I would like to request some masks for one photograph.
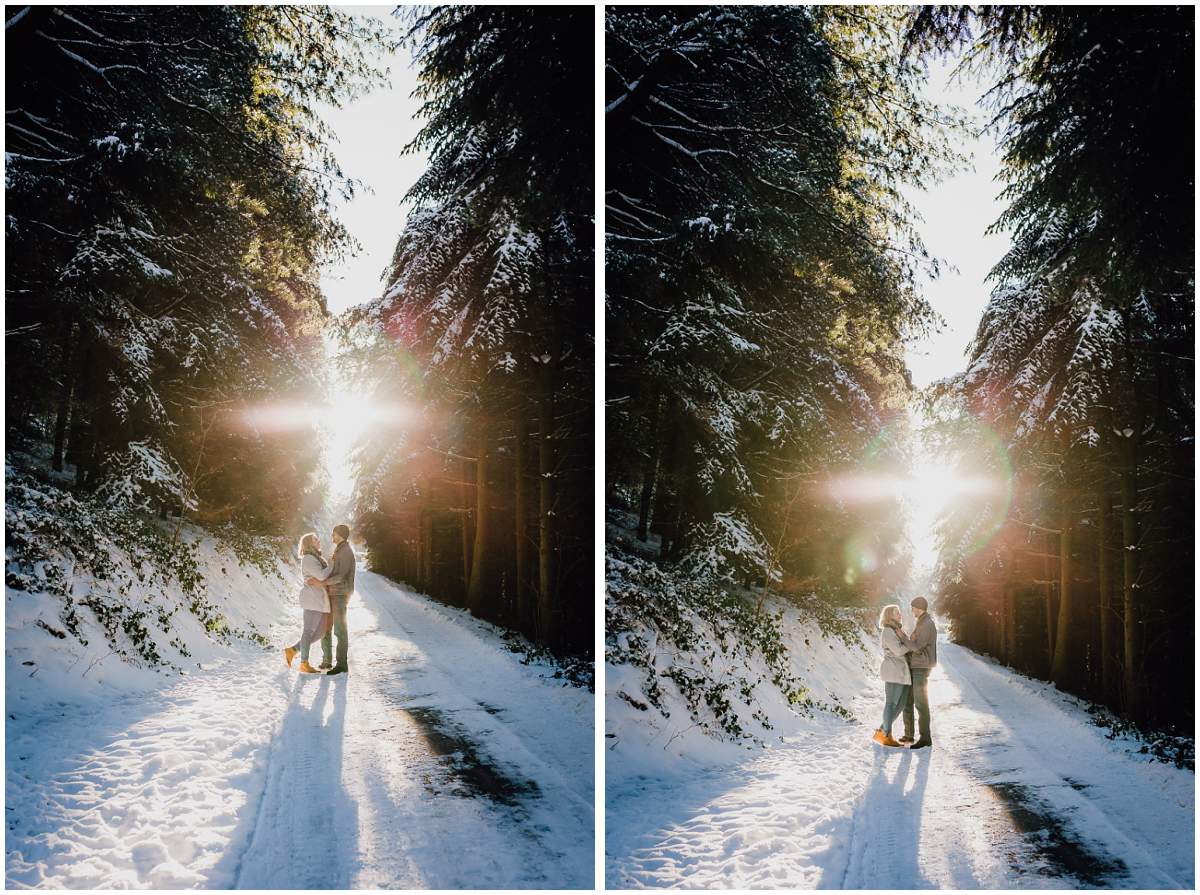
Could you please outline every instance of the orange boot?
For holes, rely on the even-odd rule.
[[[299,667],[299,671],[306,674],[315,674],[319,673],[318,669],[314,668],[306,661],[302,661]]]
[[[287,666],[291,669],[292,662],[298,651],[293,647],[286,647],[284,650],[284,655]]]
[[[881,745],[889,747],[899,747],[902,745],[890,736],[884,733],[881,729],[877,729],[873,735],[872,739]]]

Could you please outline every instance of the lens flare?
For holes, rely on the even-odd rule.
[[[411,418],[411,409],[403,404],[389,404],[375,403],[358,395],[349,394],[325,403],[286,401],[246,406],[239,412],[239,420],[243,426],[260,434],[283,433],[318,427],[330,428],[336,432],[360,431],[367,427],[379,425],[390,426],[401,425]]]
[[[858,532],[846,541],[843,550],[843,556],[845,567],[844,579],[847,585],[853,585],[862,577],[877,570],[880,563],[880,558],[870,535],[865,532]]]
[[[972,415],[964,414],[946,425],[957,453],[961,458],[954,475],[960,483],[959,499],[949,504],[944,503],[938,508],[943,512],[954,512],[958,522],[969,534],[955,550],[963,557],[970,556],[989,544],[1007,520],[1013,497],[1014,477],[1010,455],[1006,445],[991,427]],[[937,467],[928,472],[933,480],[941,473]]]
[[[299,402],[285,401],[244,407],[239,416],[241,425],[250,431],[265,436],[311,431],[321,443],[324,481],[330,501],[336,505],[344,502],[350,497],[355,485],[355,467],[352,456],[355,447],[368,431],[400,428],[412,422],[415,415],[412,408],[407,404],[374,402],[348,389],[327,402]]]
[[[830,477],[825,486],[827,495],[842,505],[864,509],[896,501],[904,507],[906,536],[912,550],[913,568],[916,573],[929,572],[936,564],[940,548],[938,526],[948,519],[952,528],[965,534],[949,549],[968,556],[988,545],[1006,521],[1013,494],[1013,472],[1007,449],[993,430],[974,416],[965,416],[936,424],[939,441],[953,445],[952,460],[937,456],[915,429],[920,420],[901,422],[885,428],[868,444],[858,470]],[[881,560],[869,537],[861,533],[849,538],[843,547],[846,584],[852,585],[879,567]]]

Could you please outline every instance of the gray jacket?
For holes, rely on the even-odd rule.
[[[937,630],[935,623],[929,613],[925,612],[916,623],[910,638],[913,644],[914,648],[909,657],[910,668],[933,668],[937,662],[936,650]]]
[[[331,559],[329,574],[324,581],[327,592],[331,595],[349,595],[353,593],[355,581],[356,559],[354,554],[347,541],[342,541],[336,548]]]

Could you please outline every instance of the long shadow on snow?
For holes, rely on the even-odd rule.
[[[105,803],[106,791],[92,787],[78,792],[64,788],[60,783],[84,772],[116,744],[129,739],[137,727],[200,697],[192,691],[205,674],[193,672],[186,676],[165,676],[160,686],[147,686],[104,696],[92,703],[55,703],[19,714],[6,706],[6,804],[5,877],[7,885],[36,885],[39,878],[11,869],[13,855],[32,848],[39,851],[36,873],[58,872],[62,864],[76,862],[75,822]],[[21,765],[32,754],[39,755],[39,784],[31,793],[18,778],[28,778]],[[257,770],[228,777],[229,787],[246,791],[254,785]],[[288,694],[283,682],[267,681],[265,697],[276,690],[283,699]],[[21,811],[31,799],[37,804],[27,815]],[[173,819],[160,833],[174,833]],[[148,762],[157,761],[157,754],[147,753]],[[54,836],[51,843],[38,842],[48,835]],[[238,660],[255,655],[247,649]]]
[[[920,835],[924,796],[933,757],[929,752],[875,748],[871,778],[853,812],[833,819],[818,829],[832,839],[830,852],[842,851],[845,843],[851,842],[844,861],[827,865],[817,887],[843,889],[878,888],[937,888],[922,873],[920,867]],[[905,792],[911,778],[912,790]],[[820,865],[824,862],[819,857],[814,863]]]
[[[247,807],[229,841],[237,850],[227,851],[208,874],[210,887],[255,888],[349,889],[353,883],[348,862],[327,856],[350,856],[357,852],[358,806],[342,782],[348,678],[331,679],[323,675],[299,675],[291,681],[287,708],[271,743],[269,763],[257,797],[249,790],[254,778],[245,780],[248,796]],[[283,836],[294,845],[285,865],[277,868],[265,842],[280,836],[278,828],[267,831],[268,840],[256,841],[256,830],[262,825],[294,824]],[[316,749],[317,767],[298,766],[287,753],[304,738],[311,744],[329,743],[329,753]],[[313,687],[316,691],[309,706],[303,703],[303,692]],[[333,708],[326,720],[323,716],[331,695]]]

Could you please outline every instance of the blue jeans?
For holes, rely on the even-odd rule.
[[[892,726],[895,720],[899,716],[911,689],[909,685],[899,683],[885,682],[885,701],[881,729],[887,736],[891,736]]]
[[[310,657],[310,648],[313,643],[318,642],[323,638],[330,620],[330,614],[313,610],[305,609],[303,615],[303,628],[301,638],[292,648],[299,650],[303,662],[308,662]]]

